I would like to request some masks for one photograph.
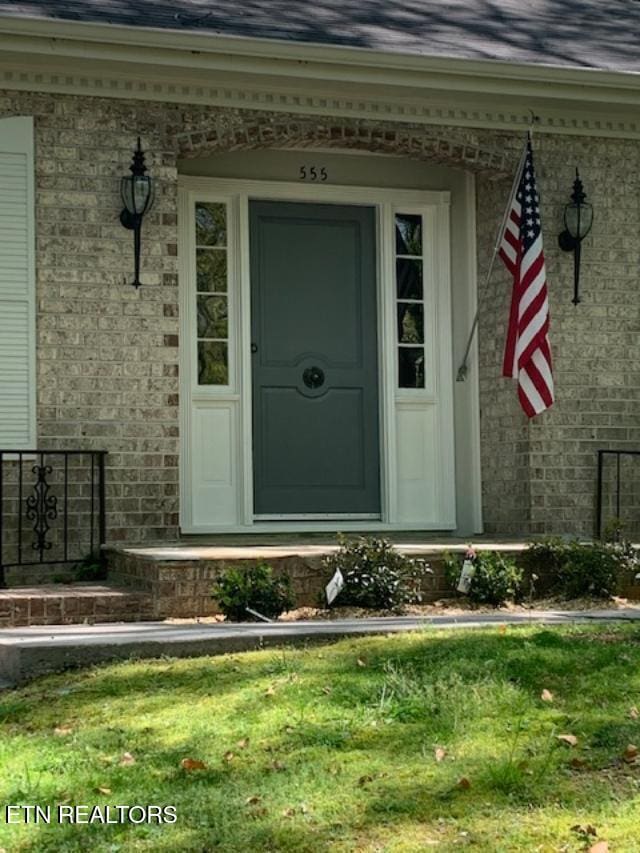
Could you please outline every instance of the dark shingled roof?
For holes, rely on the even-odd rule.
[[[0,15],[179,30],[183,31],[373,49],[392,53],[472,59],[502,60],[523,63],[640,72],[640,0],[385,0],[216,0],[42,0],[0,0]]]

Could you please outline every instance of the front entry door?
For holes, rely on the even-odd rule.
[[[380,516],[380,500],[375,242],[375,210],[369,207],[273,202],[252,202],[250,208],[253,412],[254,511],[257,516]]]

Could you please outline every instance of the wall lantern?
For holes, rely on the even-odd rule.
[[[579,287],[581,243],[591,229],[593,221],[593,209],[591,204],[587,202],[577,167],[570,203],[566,205],[564,213],[564,221],[565,229],[558,237],[559,246],[564,251],[574,251],[574,296],[572,301],[575,306],[581,301],[579,295]]]
[[[121,178],[121,195],[124,208],[120,215],[120,222],[126,228],[134,231],[134,264],[135,271],[132,285],[137,289],[140,285],[140,267],[141,229],[143,217],[151,209],[154,199],[154,188],[153,179],[145,174],[147,171],[144,154],[141,148],[140,136],[138,138],[137,147],[134,151],[130,169],[131,175]]]

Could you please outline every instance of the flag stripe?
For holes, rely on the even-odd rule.
[[[510,208],[499,246],[499,255],[513,279],[511,304],[503,364],[503,375],[517,379],[519,401],[526,415],[531,418],[549,408],[554,403],[554,388],[549,333],[549,314],[547,285],[539,205],[530,135],[519,178],[513,197],[509,200]]]

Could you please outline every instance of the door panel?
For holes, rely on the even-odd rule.
[[[273,202],[253,202],[250,207],[251,249],[254,492],[255,514],[380,514],[375,246],[375,216],[373,208]]]

